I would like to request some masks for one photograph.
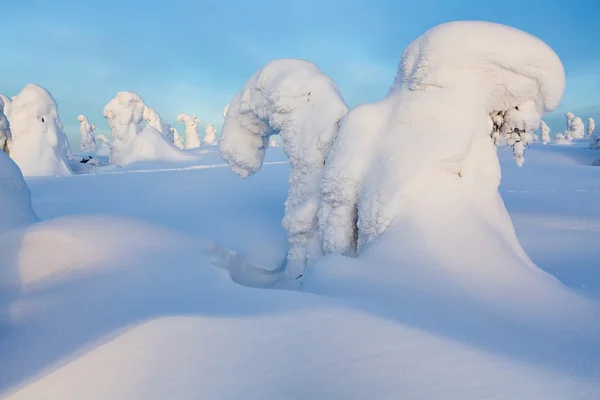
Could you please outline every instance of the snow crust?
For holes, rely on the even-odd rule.
[[[24,176],[60,176],[71,175],[71,171],[66,161],[66,157],[68,149],[68,142],[63,132],[63,126],[58,114],[57,104],[49,92],[42,87],[29,83],[12,101],[9,120],[11,125],[12,141],[10,148],[10,156],[20,168]]]
[[[103,114],[107,120],[111,131],[111,153],[110,162],[120,166],[128,156],[129,146],[135,137],[143,128],[143,113],[145,105],[142,98],[138,94],[131,92],[123,91],[118,93],[105,107]]]
[[[320,71],[316,65],[307,61],[292,59],[281,59],[269,63],[255,73],[246,83],[240,92],[236,94],[227,110],[219,146],[221,154],[235,173],[244,178],[256,173],[262,166],[270,136],[278,134],[291,166],[288,196],[285,204],[286,210],[282,226],[287,230],[290,247],[287,258],[287,274],[294,279],[302,274],[305,265],[314,262],[321,252],[317,229],[317,212],[319,204],[319,183],[324,162],[337,132],[339,121],[348,109],[334,82]]]

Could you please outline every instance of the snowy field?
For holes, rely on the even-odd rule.
[[[270,289],[280,263],[286,258],[287,242],[281,223],[290,169],[280,148],[269,148],[262,172],[247,180],[238,179],[215,154],[206,154],[204,165],[142,164],[96,174],[27,179],[35,210],[42,220],[1,242],[3,268],[11,267],[15,285],[0,296],[0,397],[11,399],[264,399],[268,398],[509,399],[600,399],[600,337],[599,333],[600,299],[600,168],[590,165],[599,154],[576,143],[570,146],[531,145],[524,167],[515,166],[511,150],[499,149],[503,178],[500,190],[525,250],[537,265],[555,276],[573,291],[564,289],[564,303],[523,309],[433,294],[428,288],[416,285],[411,291],[398,290],[387,278],[370,272],[362,276],[352,265],[357,260],[340,257],[323,260],[349,270],[342,280],[316,274],[300,288]],[[236,281],[266,288],[252,288],[233,283],[228,272],[216,265],[229,268]],[[473,253],[485,251],[473,245]],[[266,270],[257,275],[257,265]]]

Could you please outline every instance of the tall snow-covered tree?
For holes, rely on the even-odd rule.
[[[105,107],[103,114],[107,120],[111,131],[111,152],[110,161],[114,164],[121,165],[125,160],[130,143],[143,128],[143,113],[145,104],[142,98],[138,94],[131,92],[123,91],[118,93]]]
[[[591,117],[589,117],[587,123],[587,132],[586,132],[588,136],[591,136],[595,130],[595,120]]]
[[[9,152],[9,146],[11,139],[10,125],[8,120],[4,113],[4,102],[2,98],[0,98],[0,151],[4,152],[8,154]]]
[[[205,135],[203,140],[203,144],[208,145],[213,145],[217,144],[216,132],[217,132],[215,127],[212,124],[208,123],[205,128]]]
[[[78,115],[78,120],[80,123],[80,150],[83,152],[96,152],[96,139],[94,131],[94,126],[91,124],[86,116],[82,114]]]
[[[182,136],[180,135],[176,129],[172,127],[171,129],[174,139],[174,145],[180,149],[184,149],[185,147],[184,140]]]
[[[542,143],[545,145],[551,142],[550,129],[548,125],[542,120],[540,123],[541,139]]]
[[[185,124],[186,142],[186,149],[192,149],[200,147],[201,141],[199,132],[200,126],[200,121],[195,114],[191,116],[182,113],[177,117],[177,121]]]

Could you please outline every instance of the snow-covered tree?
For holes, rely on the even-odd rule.
[[[591,117],[589,117],[587,123],[587,135],[590,136],[592,135],[595,129],[595,120]]]
[[[221,154],[235,172],[244,178],[260,169],[270,135],[279,133],[291,166],[286,214],[283,222],[290,244],[286,268],[287,277],[296,278],[323,253],[376,258],[394,257],[394,264],[403,266],[399,276],[419,276],[434,265],[449,269],[448,274],[469,274],[468,280],[484,281],[489,272],[504,277],[507,268],[528,280],[535,268],[519,244],[514,228],[498,192],[501,173],[494,142],[504,137],[513,150],[517,164],[523,163],[523,152],[543,114],[557,108],[565,87],[564,70],[560,60],[551,48],[533,36],[506,26],[486,22],[464,21],[442,24],[428,31],[409,45],[402,56],[395,82],[384,100],[359,106],[348,112],[334,83],[309,62],[297,60],[280,60],[271,62],[254,74],[232,101],[226,117],[220,142]],[[471,258],[472,242],[483,243],[487,248]],[[456,235],[456,226],[465,227],[463,235]]]
[[[186,149],[192,149],[200,147],[201,141],[199,132],[200,126],[200,121],[195,114],[191,116],[182,113],[177,117],[177,121],[185,124],[186,142]]]
[[[541,135],[541,140],[544,145],[545,145],[551,142],[550,131],[551,131],[548,125],[542,120],[541,123],[540,127]]]
[[[223,114],[223,118],[226,118],[228,110],[230,106],[230,104],[228,104],[224,107]]]
[[[568,134],[571,138],[576,139],[580,139],[584,138],[585,134],[584,131],[585,131],[585,127],[583,122],[581,118],[580,117],[576,117],[571,120]]]
[[[4,102],[2,98],[0,98],[0,151],[9,154],[9,145],[12,138],[11,137],[10,125],[8,120],[4,113]]]
[[[334,82],[319,70],[315,64],[307,61],[291,59],[283,59],[270,62],[254,74],[232,100],[225,119],[219,143],[220,153],[235,173],[244,178],[255,173],[261,168],[270,136],[279,134],[291,167],[287,200],[285,204],[285,216],[282,223],[287,232],[289,245],[286,263],[286,276],[293,279],[301,275],[306,265],[311,264],[320,256],[317,228],[317,214],[319,203],[319,181],[325,158],[338,129],[338,122],[348,109]]]
[[[107,120],[111,131],[111,163],[121,165],[127,152],[129,145],[134,138],[143,128],[143,113],[145,105],[142,98],[137,93],[123,91],[117,93],[116,97],[114,98],[105,106],[103,114]]]
[[[278,147],[277,141],[275,139],[271,138],[269,143],[269,147]]]
[[[208,145],[213,145],[217,144],[216,132],[217,132],[215,127],[211,124],[210,123],[206,125],[205,130],[205,135],[203,140],[203,144]]]
[[[98,135],[96,138],[97,147],[96,154],[98,156],[109,156],[110,158],[111,152],[112,154],[110,140],[104,135]]]
[[[41,176],[70,175],[71,171],[66,161],[68,142],[62,130],[63,126],[58,114],[58,108],[56,102],[47,90],[34,84],[28,84],[12,101],[9,121],[11,126],[12,140],[10,148],[10,155],[20,168],[24,176]]]
[[[162,134],[167,138],[169,142],[173,143],[174,140],[173,133],[171,130],[171,126],[167,124],[163,124],[162,120],[159,114],[152,108],[146,105],[144,107],[143,117],[147,124],[147,126],[151,126]]]
[[[174,138],[174,145],[180,149],[184,149],[185,147],[184,140],[183,138],[178,132],[175,128],[171,128],[172,133]]]
[[[96,152],[96,139],[94,131],[94,126],[91,124],[86,116],[82,114],[78,115],[78,120],[80,123],[80,151],[85,152]]]

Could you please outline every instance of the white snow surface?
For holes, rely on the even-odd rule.
[[[12,101],[9,120],[12,134],[12,141],[10,147],[10,156],[20,168],[24,176],[63,176],[70,175],[71,171],[66,161],[66,157],[68,149],[68,141],[63,132],[63,126],[58,114],[57,104],[50,93],[42,87],[29,83]]]
[[[301,275],[306,265],[312,264],[322,253],[317,232],[317,212],[319,204],[319,183],[324,162],[337,132],[339,121],[348,109],[334,82],[320,71],[316,65],[307,61],[292,59],[281,59],[269,63],[256,72],[232,100],[226,114],[219,145],[221,155],[229,164],[233,171],[242,177],[247,177],[257,172],[261,168],[270,136],[278,134],[291,166],[288,197],[285,203],[286,214],[282,224],[287,231],[290,247],[286,263],[286,271],[291,279]]]
[[[121,165],[128,156],[129,146],[133,139],[143,128],[143,113],[145,105],[143,100],[137,93],[123,91],[118,93],[105,107],[103,114],[107,120],[111,131],[111,163]]]
[[[182,162],[198,158],[192,154],[187,153],[178,148],[162,134],[154,128],[149,125],[136,135],[130,143],[128,149],[127,154],[123,159],[121,165],[123,166],[138,162],[151,161],[176,162]]]
[[[30,192],[21,172],[18,167],[11,158],[0,150],[0,209],[2,213],[0,220],[0,241],[2,240],[4,232],[22,225],[33,222],[37,219],[31,205],[31,197]],[[3,257],[7,256],[3,253],[0,253]],[[2,274],[0,270],[0,283]],[[0,316],[3,311],[0,308]],[[0,324],[2,320],[0,317]]]
[[[273,162],[286,158],[279,148],[269,148],[262,172],[248,180],[239,180],[220,164],[165,170],[157,163],[153,171],[29,179],[34,206],[44,221],[14,232],[14,236],[0,242],[0,270],[15,281],[0,286],[0,314],[9,317],[0,328],[0,398],[15,399],[228,399],[302,398],[588,400],[600,396],[599,336],[600,282],[597,267],[600,224],[598,168],[590,165],[596,152],[581,148],[532,145],[523,168],[516,167],[510,151],[499,149],[503,173],[502,192],[525,248],[538,265],[560,278],[572,290],[558,284],[545,288],[530,280],[518,283],[528,288],[527,298],[494,288],[496,278],[470,268],[473,280],[503,299],[504,306],[497,307],[476,294],[457,291],[464,276],[441,275],[424,285],[414,284],[422,273],[399,262],[389,253],[354,259],[329,255],[313,270],[323,274],[309,276],[299,291],[254,289],[237,285],[231,279],[256,283],[272,281],[274,273],[256,274],[252,267],[277,268],[286,251],[286,234],[280,227],[290,166]],[[462,235],[471,258],[484,258],[491,244],[471,235],[459,215],[455,241],[447,245],[448,254],[420,254],[426,271],[465,249],[453,247]],[[404,284],[381,272],[403,274]],[[164,207],[177,195],[177,207]]]

